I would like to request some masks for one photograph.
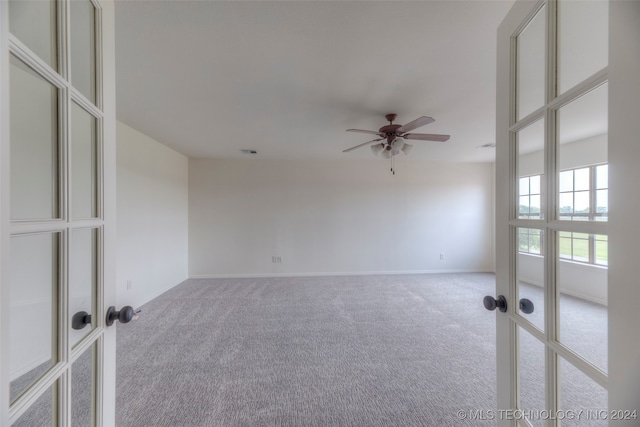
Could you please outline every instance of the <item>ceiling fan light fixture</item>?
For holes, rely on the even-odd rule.
[[[396,154],[402,149],[405,143],[404,142],[402,138],[398,137],[392,142],[392,147]]]
[[[354,146],[343,150],[344,154],[368,145],[375,156],[379,154],[384,159],[391,160],[391,172],[395,175],[394,164],[394,157],[402,151],[406,156],[411,151],[412,145],[406,143],[405,140],[410,140],[444,142],[450,140],[450,135],[438,134],[412,133],[413,130],[434,122],[433,117],[423,116],[403,125],[394,124],[396,114],[389,113],[385,117],[390,124],[380,127],[378,131],[357,129],[347,129],[348,132],[356,132],[376,135],[377,138]]]
[[[372,151],[374,155],[378,155],[384,148],[384,144],[380,143],[381,144],[377,144],[371,145],[371,151]]]

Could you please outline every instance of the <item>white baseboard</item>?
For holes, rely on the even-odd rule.
[[[607,301],[582,293],[568,290],[560,288],[560,293],[575,297],[580,299],[589,301],[600,305],[607,306]]]
[[[602,305],[607,306],[607,301],[587,294],[570,290],[565,289],[560,287],[560,293],[575,297],[584,300],[588,301]],[[521,279],[521,282],[534,286],[541,288],[543,288],[545,284],[534,281],[523,279]]]
[[[21,366],[14,368],[9,374],[10,381],[13,381],[18,378],[29,372],[48,361],[51,360],[51,357],[47,355],[32,360]]]
[[[451,269],[447,270],[430,270],[376,271],[346,272],[308,272],[286,273],[257,273],[253,274],[239,273],[216,273],[196,275],[190,275],[189,279],[244,278],[266,278],[289,277],[304,277],[357,276],[390,275],[432,274],[461,273],[496,273],[492,270],[486,269]]]
[[[532,280],[525,277],[521,277],[520,280],[520,282],[534,286],[539,287],[544,287],[544,283],[536,280]]]
[[[187,277],[176,282],[172,279],[171,285],[166,285],[162,288],[158,289],[153,289],[153,291],[147,294],[132,296],[130,296],[125,293],[118,295],[118,306],[123,306],[127,305],[131,306],[135,309],[140,307],[144,305],[170,290],[179,285],[191,277]]]

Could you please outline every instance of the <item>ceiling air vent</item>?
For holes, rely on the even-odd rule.
[[[252,149],[241,149],[240,151],[244,154],[252,155],[256,155],[257,153],[257,151]]]

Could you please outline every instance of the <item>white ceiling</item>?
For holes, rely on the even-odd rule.
[[[451,139],[445,143],[416,141],[408,158],[439,161],[493,161],[496,150],[475,148],[495,141],[495,95],[496,29],[514,1],[278,1],[122,1],[116,2],[117,118],[189,157],[226,158],[242,157],[241,148],[257,149],[259,158],[376,159],[366,147],[346,154],[341,150],[369,140],[369,135],[344,132],[348,127],[375,130],[386,124],[385,113],[398,113],[397,123],[403,124],[423,115],[432,116],[437,121],[414,132],[451,134]]]

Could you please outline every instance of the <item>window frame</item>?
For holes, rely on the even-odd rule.
[[[518,219],[529,219],[538,220],[542,219],[545,207],[544,207],[542,198],[543,190],[545,183],[544,178],[544,174],[532,174],[530,175],[520,176],[518,182]],[[531,214],[531,196],[538,196],[540,203],[539,212]],[[539,193],[531,193],[531,178],[535,177],[539,177]],[[525,216],[523,215],[521,209],[523,205],[520,203],[521,197],[528,197],[528,205],[527,203],[528,210]],[[523,179],[528,179],[528,192],[524,193],[520,192]]]
[[[536,256],[544,256],[543,252],[544,250],[544,236],[541,229],[533,228],[527,228],[523,227],[518,229],[518,246],[520,254],[524,254]],[[539,239],[538,251],[532,251],[531,246],[532,248],[531,242],[532,237]],[[522,241],[521,237],[524,235],[528,236],[527,237],[526,250],[522,250]]]
[[[568,172],[572,172],[572,190],[568,191],[562,191],[558,188],[558,210],[557,214],[559,220],[572,221],[600,221],[596,218],[605,218],[604,221],[608,221],[608,208],[604,213],[598,212],[597,199],[597,195],[598,191],[606,190],[608,192],[609,188],[607,179],[607,187],[597,188],[597,168],[603,166],[608,166],[608,162],[603,162],[579,167],[560,170],[559,174]],[[587,169],[589,174],[589,186],[587,190],[576,190],[575,179],[576,171]],[[580,212],[576,215],[575,206],[575,194],[588,192],[589,202],[588,212]],[[559,199],[562,194],[572,194],[572,209],[571,213],[562,213]],[[578,216],[580,219],[573,219]]]
[[[608,220],[608,212],[598,212],[597,199],[598,191],[609,190],[608,181],[606,187],[598,187],[598,168],[602,166],[608,166],[606,162],[561,170],[559,173],[572,172],[572,191],[558,191],[558,219],[569,221],[594,221],[603,222]],[[597,257],[598,242],[608,242],[608,236],[567,231],[558,233],[558,258],[562,261],[572,262],[603,267],[608,267],[608,259],[602,261]],[[540,229],[524,227],[520,229],[518,236],[518,250],[520,254],[539,256],[544,256],[544,238]],[[524,197],[539,196],[541,201],[543,200],[544,182],[544,174],[533,174],[519,177],[518,186],[518,198]],[[588,192],[589,206],[588,212],[575,213],[575,193]],[[576,190],[575,181],[575,171],[587,169],[589,174],[589,186],[587,190]],[[562,215],[559,200],[561,194],[572,194],[573,207],[571,213]],[[518,215],[520,219],[539,219],[545,209],[541,205],[539,217],[531,214],[531,205],[529,201],[528,212],[523,215],[520,207],[524,205],[519,203]],[[576,243],[587,241],[588,253],[587,258],[576,255],[574,251]],[[540,250],[536,252],[531,250],[531,236],[536,234],[530,232],[539,230]],[[540,177],[540,194],[532,193],[530,181],[532,177]],[[561,253],[561,238],[570,241],[570,254]],[[521,179],[528,179],[528,193],[520,193]],[[521,234],[527,235],[526,250],[522,250]],[[579,219],[572,218],[579,217]]]

